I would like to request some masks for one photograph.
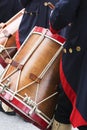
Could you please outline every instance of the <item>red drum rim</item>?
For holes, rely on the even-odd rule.
[[[46,30],[48,30],[46,34],[46,36],[50,37],[56,40],[62,44],[64,44],[66,40],[65,38],[58,34],[56,34],[50,33],[52,32],[48,29]],[[46,29],[46,28],[35,26],[33,32],[43,33]]]

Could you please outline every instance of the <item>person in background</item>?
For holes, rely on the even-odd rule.
[[[22,18],[18,31],[16,35],[16,42],[18,46],[17,47],[19,48],[26,38],[30,32],[33,28],[35,26],[40,26],[45,28],[49,28],[49,18],[51,10],[52,9],[48,6],[48,2],[51,2],[54,6],[55,4],[58,0],[20,0],[18,1],[17,2],[19,2],[19,4],[17,3],[16,7],[17,5],[18,7],[20,3],[20,5],[21,7],[26,9],[25,10],[25,11]],[[8,105],[2,104],[3,108],[1,106],[0,110],[1,108],[1,111],[5,112],[5,113],[10,115],[15,113],[13,110],[11,113],[9,109],[9,113],[7,108],[11,109],[7,106]],[[8,11],[9,13],[11,12],[9,11]],[[13,1],[15,2],[16,2],[16,1]],[[12,10],[12,7],[11,8]],[[7,110],[4,110],[5,109]]]
[[[22,19],[21,23],[19,27],[19,30],[17,36],[17,41],[18,45],[21,45],[24,41],[30,32],[35,26],[39,26],[44,28],[48,28],[49,26],[49,19],[50,13],[52,9],[48,6],[48,2],[51,2],[54,6],[55,4],[58,0],[29,0],[23,1],[25,0],[19,0],[19,1],[23,8],[25,8],[25,12]]]
[[[58,98],[58,102],[57,107],[55,111],[55,115],[53,125],[52,130],[71,130],[71,123],[74,127],[78,127],[79,130],[87,130],[87,84],[87,1],[85,0],[60,0],[60,1],[56,3],[55,8],[51,13],[50,16],[50,29],[53,33],[57,33],[59,31],[64,27],[70,23],[71,23],[71,25],[68,36],[67,37],[66,43],[64,45],[63,49],[63,53],[62,57],[60,61],[60,85],[58,86],[59,92],[60,94]]]
[[[19,3],[18,0],[9,0],[11,1],[7,0],[0,0],[0,24],[1,22],[0,26],[2,27],[4,24],[6,22],[16,14],[22,9],[22,7]],[[0,111],[4,112],[9,115],[15,115],[15,113],[12,109],[2,102],[0,100]],[[0,61],[0,62],[4,62],[2,61]],[[1,69],[3,69],[2,67]]]
[[[12,1],[6,0],[0,0],[0,24],[1,22],[5,23],[6,22],[11,18],[19,11],[23,8],[22,7],[19,3],[18,0],[10,0]]]

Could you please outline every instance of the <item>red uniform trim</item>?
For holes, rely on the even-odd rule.
[[[76,127],[80,126],[87,125],[87,121],[83,118],[81,114],[78,110],[75,105],[76,104],[76,100],[77,96],[76,94],[68,82],[64,73],[63,69],[62,65],[63,67],[62,63],[62,59],[60,62],[60,79],[64,90],[67,96],[70,100],[73,106],[73,108],[72,112],[70,116],[70,120],[73,126]]]
[[[54,30],[50,24],[50,31],[54,34],[59,32],[55,30]]]

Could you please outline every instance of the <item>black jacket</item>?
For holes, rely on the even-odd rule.
[[[87,98],[87,0],[61,0],[56,4],[55,8],[51,14],[50,19],[50,23],[52,30],[55,30],[56,32],[64,27],[70,23],[71,23],[71,27],[69,31],[68,37],[65,44],[64,45],[64,51],[61,62],[60,63],[60,77],[63,88],[66,94],[70,100],[73,106],[72,112],[70,116],[70,119],[73,125],[76,127],[83,125],[87,125],[87,106],[86,102]]]
[[[20,10],[22,9],[22,7],[19,3],[18,0],[9,0],[11,1],[7,0],[0,0],[0,22],[6,22],[7,21],[12,17]]]
[[[45,3],[50,2],[53,4],[54,4],[59,0],[29,0],[23,1],[25,0],[20,0],[20,2],[25,9],[27,13],[25,13],[21,22],[19,29],[19,35],[20,43],[22,44],[30,32],[33,28],[35,26],[39,26],[47,28],[49,27],[49,17],[51,9],[47,6],[45,6]]]

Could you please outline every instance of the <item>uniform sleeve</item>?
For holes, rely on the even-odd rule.
[[[18,0],[13,1],[15,0],[13,0],[12,6],[13,4],[12,9],[13,15],[17,13],[19,12],[17,11],[19,11],[23,8],[21,4],[20,4]]]
[[[19,0],[20,4],[24,7],[26,7],[26,5],[32,0]]]
[[[62,29],[62,28],[66,26],[70,23],[72,23],[72,22],[76,15],[77,10],[80,4],[80,0],[59,0],[61,1],[57,2],[54,9],[50,15],[50,22],[49,20],[51,30],[53,31],[54,29],[57,33],[57,31]]]

